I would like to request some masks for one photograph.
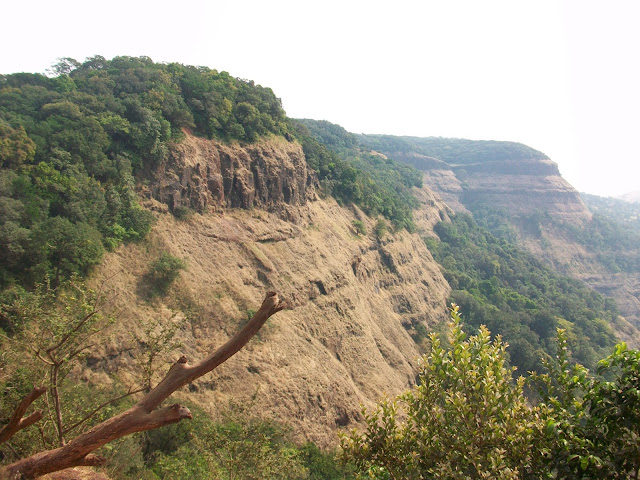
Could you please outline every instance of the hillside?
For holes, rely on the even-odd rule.
[[[374,222],[357,210],[340,207],[334,200],[318,198],[312,185],[302,192],[304,202],[274,203],[271,209],[228,209],[240,191],[257,200],[262,185],[269,191],[282,193],[293,178],[271,172],[257,176],[228,193],[223,209],[213,201],[205,213],[191,215],[186,221],[173,218],[165,201],[173,207],[176,196],[162,194],[162,189],[151,188],[143,205],[157,212],[157,222],[146,243],[124,247],[108,254],[93,278],[109,278],[118,293],[118,310],[126,313],[117,321],[121,325],[141,325],[154,316],[166,322],[181,322],[179,337],[189,357],[199,357],[213,345],[220,344],[258,306],[265,291],[276,290],[290,303],[291,309],[277,315],[254,342],[210,376],[190,386],[189,397],[213,415],[233,398],[248,398],[257,393],[259,411],[272,418],[285,418],[300,439],[312,439],[324,446],[335,445],[334,429],[358,422],[361,403],[370,404],[385,393],[398,391],[412,383],[420,349],[410,334],[418,325],[429,330],[444,320],[449,287],[419,236],[401,232],[376,239]],[[164,250],[186,261],[187,267],[169,296],[151,303],[144,302],[135,292],[151,261]],[[203,171],[215,172],[229,147],[214,142],[187,136],[171,156],[184,172],[197,162]],[[128,334],[116,327],[114,341],[102,352],[96,352],[96,362],[105,355],[113,360],[104,369],[125,374],[132,368],[124,352]],[[296,158],[296,149],[279,139],[258,144],[262,151],[278,151],[277,159],[286,163]],[[425,213],[430,212],[431,224],[441,218],[438,207],[424,205]],[[194,177],[183,183],[185,190],[193,192],[198,184],[208,184]],[[369,234],[359,235],[352,224],[360,218]],[[178,165],[158,168],[170,177]],[[241,161],[244,152],[236,149],[232,163]],[[211,182],[209,192],[198,198],[206,198],[217,189]],[[258,187],[253,191],[244,190],[246,184]],[[262,163],[267,157],[260,155],[257,161]],[[249,164],[243,170],[251,173]]]
[[[358,137],[363,146],[378,150],[391,158],[411,164],[425,173],[424,182],[456,212],[470,212],[492,229],[505,223],[515,229],[521,243],[531,252],[558,272],[582,280],[601,293],[614,296],[624,317],[637,329],[640,324],[640,238],[617,225],[618,218],[599,215],[595,217],[576,190],[561,177],[556,164],[542,153],[523,145],[510,142],[492,142],[435,138],[396,137],[379,135],[362,135]],[[636,346],[636,334],[625,328],[617,333]]]
[[[182,354],[195,360],[223,342],[253,316],[266,292],[276,290],[290,307],[272,318],[251,343],[214,372],[193,382],[175,395],[219,421],[233,402],[251,403],[260,416],[287,424],[297,442],[310,440],[327,449],[337,444],[336,430],[362,425],[361,405],[369,406],[414,384],[419,356],[427,350],[429,332],[442,330],[450,299],[462,304],[465,324],[472,329],[484,322],[513,345],[509,360],[523,373],[539,366],[539,355],[552,353],[555,326],[567,328],[576,357],[591,367],[620,338],[640,346],[640,270],[637,240],[585,206],[578,193],[559,175],[558,166],[540,152],[520,144],[452,139],[354,135],[328,122],[289,119],[271,90],[208,68],[156,63],[147,58],[93,58],[81,63],[66,58],[56,66],[56,77],[22,74],[0,76],[0,255],[0,324],[3,346],[13,345],[15,357],[41,357],[41,352],[11,342],[31,320],[13,315],[43,282],[54,289],[69,279],[85,278],[106,296],[113,320],[81,357],[80,365],[65,372],[73,385],[69,417],[78,416],[112,390],[120,393],[139,384],[142,357],[149,354],[162,372]],[[9,401],[35,381],[24,374],[28,366],[7,363],[0,355],[1,415],[9,416]],[[53,420],[18,446],[0,450],[4,459],[36,447],[34,442],[57,443]],[[163,459],[147,436],[139,438],[134,449],[143,461]],[[158,288],[152,274],[162,259],[172,262],[174,277]],[[153,350],[166,334],[170,350]],[[564,275],[581,279],[615,301]]]

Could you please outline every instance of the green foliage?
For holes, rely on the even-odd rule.
[[[557,329],[557,354],[544,360],[545,373],[513,380],[507,364],[506,347],[498,336],[492,342],[488,329],[481,327],[478,335],[467,338],[462,330],[458,307],[454,305],[451,312],[454,322],[449,333],[450,345],[445,349],[438,335],[432,334],[430,353],[423,358],[417,385],[394,400],[383,400],[371,411],[364,411],[366,427],[363,432],[353,431],[341,437],[345,457],[354,461],[363,478],[416,479],[498,478],[617,479],[637,478],[640,473],[640,352],[628,349],[624,343],[616,345],[612,354],[599,362],[597,377],[570,358],[567,331]],[[525,392],[538,394],[531,402],[525,398]]]
[[[19,127],[16,129],[11,128],[6,122],[0,120],[0,167],[5,168],[17,168],[24,164],[29,163],[33,160],[35,153],[35,144],[27,135],[23,127]]]
[[[150,286],[150,296],[163,296],[167,294],[169,288],[179,275],[182,270],[186,269],[186,264],[183,260],[172,255],[166,252],[164,252],[149,265],[149,270],[145,277],[145,282]]]
[[[590,211],[606,218],[624,227],[623,232],[632,231],[640,235],[640,203],[636,202],[634,203],[610,197],[603,197],[581,193],[581,197],[588,207]]]
[[[615,343],[615,337],[609,325],[618,316],[615,307],[600,295],[576,280],[556,274],[531,255],[519,248],[508,236],[499,237],[482,227],[469,215],[455,215],[450,222],[440,222],[434,228],[441,241],[426,240],[427,245],[437,262],[443,267],[445,276],[452,288],[451,299],[469,314],[469,326],[474,327],[484,324],[493,332],[501,335],[510,346],[509,355],[511,364],[517,366],[521,373],[541,369],[540,359],[543,353],[552,354],[556,327],[563,326],[571,330],[570,343],[577,361],[594,368],[596,363]],[[493,223],[491,231],[511,232]]]
[[[101,250],[96,241],[111,250],[123,242],[141,239],[150,229],[153,216],[138,205],[133,174],[141,174],[157,165],[166,157],[170,143],[181,138],[183,128],[208,137],[225,140],[254,141],[265,135],[286,133],[289,126],[279,99],[269,89],[215,70],[178,64],[159,64],[146,57],[115,57],[112,61],[96,55],[82,63],[66,57],[51,68],[52,77],[35,74],[0,75],[0,207],[9,207],[9,215],[0,217],[0,289],[16,283],[26,286],[43,281],[44,274],[59,275],[61,280],[75,273],[84,273],[98,260]],[[42,232],[51,226],[60,231],[63,222],[69,222],[69,239],[56,238],[57,245],[49,249]],[[72,247],[61,246],[71,243],[72,231],[91,243],[86,249],[78,245],[77,252],[82,258],[77,262],[69,257]]]
[[[523,377],[513,384],[511,370],[507,366],[505,346],[499,337],[491,341],[489,331],[483,327],[477,336],[466,337],[462,330],[458,307],[454,305],[450,311],[454,321],[450,332],[451,346],[445,350],[438,335],[431,335],[431,352],[423,357],[417,385],[394,400],[384,400],[371,411],[363,411],[367,428],[362,432],[353,431],[341,439],[345,455],[354,461],[361,472],[376,473],[372,478],[411,479],[522,478],[536,473],[538,452],[533,443],[541,434],[544,424],[538,408],[529,406],[523,394]]]
[[[359,220],[352,220],[352,225],[356,231],[357,234],[361,235],[365,235],[367,234],[366,227],[363,221]]]
[[[595,212],[590,222],[583,225],[579,225],[550,218],[546,219],[545,225],[559,230],[579,244],[583,245],[589,250],[595,253],[598,260],[610,273],[618,273],[622,271],[632,273],[640,272],[640,231],[635,230],[627,225],[603,214]]]
[[[386,135],[368,135],[362,134],[357,137],[361,144],[377,151],[389,154],[398,153],[417,153],[424,156],[434,157],[452,165],[465,165],[493,161],[527,159],[545,159],[549,157],[540,152],[520,143],[499,141],[485,141],[436,137],[411,137],[405,136],[401,137]]]
[[[557,352],[555,358],[546,361],[547,373],[532,377],[532,382],[538,386],[541,398],[540,408],[547,412],[546,429],[546,438],[548,453],[544,461],[557,478],[618,479],[635,478],[640,474],[640,448],[638,441],[640,434],[640,351],[629,350],[624,343],[617,345],[612,354],[599,362],[598,369],[599,376],[593,376],[583,365],[571,363],[566,332],[559,330]]]
[[[179,480],[187,478],[192,479],[317,479],[334,480],[352,478],[350,467],[343,466],[332,453],[323,452],[313,442],[299,446],[292,441],[290,429],[278,422],[255,415],[255,401],[243,405],[235,403],[222,412],[222,418],[217,422],[213,422],[197,407],[191,408],[195,414],[192,422],[184,422],[148,432],[139,438],[140,446],[136,448],[129,445],[122,447],[140,451],[142,461],[120,466],[124,473],[117,476],[112,474],[112,478],[146,478],[153,471],[153,477]],[[116,452],[113,462],[122,462],[124,457]],[[117,464],[111,468],[116,471]]]
[[[38,284],[30,293],[17,286],[4,292],[0,306],[0,316],[2,328],[8,335],[0,337],[0,341],[6,365],[0,373],[0,393],[3,398],[0,418],[6,419],[22,398],[35,386],[47,387],[46,399],[37,400],[36,406],[44,411],[44,416],[49,419],[40,423],[40,429],[34,427],[18,434],[11,440],[9,449],[2,448],[2,453],[13,460],[41,450],[60,446],[66,438],[72,437],[100,419],[100,414],[109,414],[108,408],[96,409],[106,399],[118,397],[120,393],[117,386],[103,390],[91,388],[85,383],[72,381],[76,369],[84,363],[100,332],[113,321],[112,317],[104,313],[104,299],[75,277],[53,288],[50,283]],[[110,406],[108,399],[104,407]]]
[[[419,205],[411,192],[412,187],[422,185],[422,174],[414,168],[359,148],[356,138],[337,125],[310,120],[297,120],[292,123],[296,137],[300,140],[309,166],[315,170],[321,183],[326,192],[334,196],[339,202],[356,204],[366,213],[371,216],[381,215],[392,221],[396,228],[411,231],[415,228],[411,211]],[[326,145],[321,141],[328,141]]]
[[[320,121],[309,119],[299,119],[298,121],[307,127],[313,137],[333,151],[348,149],[355,149],[359,147],[359,141],[357,135],[350,133],[340,126],[329,122],[325,120]]]
[[[376,223],[376,225],[374,229],[374,232],[376,236],[376,238],[381,239],[386,234],[387,230],[387,223],[381,218],[379,218]]]

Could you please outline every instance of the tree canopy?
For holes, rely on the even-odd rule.
[[[95,55],[82,63],[66,57],[51,68],[52,76],[23,73],[0,76],[0,203],[3,213],[0,223],[0,289],[14,283],[30,285],[51,274],[58,281],[72,274],[83,274],[100,259],[105,248],[113,248],[122,242],[141,238],[150,230],[152,215],[138,205],[134,176],[157,164],[165,158],[170,142],[180,140],[184,128],[213,139],[253,142],[265,135],[286,133],[288,122],[280,101],[269,88],[204,67],[157,63],[146,57],[116,57],[110,60]]]
[[[614,303],[577,280],[556,273],[531,254],[518,247],[513,239],[515,235],[508,224],[494,225],[491,231],[477,223],[469,214],[452,215],[451,222],[439,222],[434,228],[440,241],[430,238],[425,240],[435,259],[443,268],[445,277],[452,288],[451,299],[468,313],[468,325],[476,329],[482,324],[487,325],[491,331],[502,336],[510,344],[509,357],[512,365],[517,366],[521,374],[540,369],[542,353],[552,354],[556,328],[560,327],[568,330],[575,359],[593,369],[598,361],[617,341],[610,324],[616,321],[618,313]]]

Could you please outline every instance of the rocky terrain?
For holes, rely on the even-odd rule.
[[[636,346],[640,346],[638,330],[640,323],[640,274],[625,272],[612,273],[600,261],[597,254],[577,241],[571,233],[571,228],[585,228],[592,219],[592,215],[578,193],[560,174],[556,163],[542,155],[537,158],[492,159],[488,157],[476,162],[468,161],[461,163],[446,162],[411,150],[404,147],[401,151],[383,150],[384,155],[413,165],[424,171],[424,182],[434,192],[455,212],[468,212],[484,204],[503,213],[508,220],[518,231],[524,245],[532,252],[560,272],[580,279],[602,293],[614,297],[624,317],[617,331],[621,338]]]
[[[105,258],[95,280],[109,279],[120,319],[110,342],[94,355],[97,367],[85,374],[105,383],[113,372],[125,380],[136,375],[130,354],[132,330],[142,334],[142,324],[154,319],[161,324],[178,323],[182,348],[173,354],[198,358],[227,339],[260,304],[267,290],[276,290],[289,302],[290,308],[276,315],[247,347],[213,373],[199,380],[179,394],[198,404],[214,416],[232,400],[247,402],[256,394],[256,408],[265,415],[286,420],[299,436],[326,446],[337,443],[336,430],[360,421],[360,404],[370,405],[386,394],[394,395],[413,383],[421,347],[411,336],[419,324],[431,330],[447,318],[446,299],[450,289],[418,234],[358,235],[351,222],[359,218],[371,233],[376,223],[357,210],[343,208],[331,199],[320,199],[304,166],[299,147],[279,139],[245,149],[226,147],[211,141],[189,138],[173,152],[165,169],[158,170],[157,183],[148,187],[146,205],[157,212],[157,223],[146,243],[121,248]],[[165,251],[186,261],[187,267],[167,298],[144,302],[139,293],[149,262]],[[416,192],[424,203],[416,222],[425,231],[446,215],[445,206],[428,189]],[[182,204],[203,212],[178,221],[167,212]]]
[[[414,214],[418,232],[373,235],[375,223],[355,207],[343,208],[330,198],[320,198],[314,174],[307,169],[300,146],[278,137],[249,146],[227,145],[189,135],[176,147],[143,190],[145,206],[155,212],[157,222],[149,238],[141,244],[123,247],[107,255],[95,280],[109,279],[120,316],[111,340],[95,354],[94,367],[84,374],[97,382],[108,382],[111,373],[132,381],[137,369],[130,355],[132,330],[144,337],[143,325],[155,320],[159,326],[175,324],[182,347],[165,360],[167,365],[181,354],[197,359],[226,340],[257,309],[266,291],[277,290],[291,307],[272,318],[256,339],[224,365],[177,394],[201,406],[214,417],[232,401],[249,402],[255,397],[255,408],[264,415],[287,420],[301,440],[309,439],[327,447],[337,443],[335,431],[361,422],[360,405],[370,405],[385,395],[394,395],[413,383],[422,346],[419,331],[436,329],[447,318],[446,299],[451,290],[420,237],[433,235],[432,226],[453,211],[463,211],[475,201],[488,202],[517,216],[532,205],[568,221],[589,222],[590,215],[574,189],[559,176],[556,165],[547,159],[532,160],[516,165],[504,160],[487,165],[450,166],[435,159],[413,155],[412,163],[422,163],[425,169],[425,187],[413,190],[422,205]],[[598,264],[588,263],[589,253],[558,233],[544,232],[544,237],[522,236],[530,249],[605,292],[621,281],[598,274]],[[187,267],[166,298],[144,300],[144,278],[150,263],[163,251],[185,260]],[[638,333],[629,323],[621,322],[620,337],[632,340]],[[368,233],[361,236],[353,225],[354,220],[362,221]],[[181,220],[172,215],[182,208],[192,213]],[[631,313],[634,305],[620,304]]]

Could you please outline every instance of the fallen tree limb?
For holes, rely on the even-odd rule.
[[[158,408],[173,392],[214,369],[240,350],[260,329],[269,317],[286,307],[276,292],[269,292],[258,311],[245,326],[222,346],[200,362],[190,365],[184,355],[175,363],[161,382],[144,396],[137,404],[125,411],[95,426],[59,448],[38,453],[0,469],[0,479],[28,479],[74,466],[101,465],[105,460],[101,457],[92,454],[95,450],[116,439],[132,433],[154,429],[192,417],[190,410],[178,404],[166,407]]]

